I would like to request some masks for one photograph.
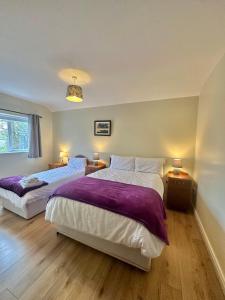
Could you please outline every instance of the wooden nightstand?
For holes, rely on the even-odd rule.
[[[88,164],[86,167],[85,171],[85,175],[87,175],[93,173],[102,169],[106,168],[106,165],[104,163],[100,162],[96,165],[94,164]]]
[[[168,208],[180,211],[186,211],[192,209],[193,193],[193,179],[186,173],[181,173],[178,175],[174,175],[173,172],[168,172],[166,182],[167,183],[166,190],[166,205]]]
[[[51,169],[62,167],[67,165],[67,164],[59,162],[53,162],[55,163],[50,163],[48,164],[48,168]]]

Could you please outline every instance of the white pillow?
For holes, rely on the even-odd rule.
[[[112,155],[111,157],[111,161],[110,168],[115,169],[130,171],[134,171],[135,167],[135,161],[134,157],[130,157],[120,156]]]
[[[136,157],[135,160],[135,170],[136,172],[151,173],[158,174],[162,176],[163,174],[163,169],[164,159],[160,158],[142,158]]]
[[[85,169],[85,168],[87,164],[87,158],[81,158],[71,157],[68,162],[68,166],[75,169],[81,170]]]

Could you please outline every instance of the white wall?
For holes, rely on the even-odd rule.
[[[48,109],[43,106],[39,105],[17,98],[9,96],[4,94],[0,94],[0,108],[10,109],[21,112],[26,113],[33,113],[41,115],[43,117],[40,122],[41,122],[42,146],[43,154],[43,158],[32,159],[28,159],[27,153],[10,154],[0,154],[0,178],[5,176],[29,174],[39,171],[48,169],[48,163],[52,161],[52,113]]]
[[[172,99],[117,105],[76,110],[64,111],[53,113],[55,159],[58,159],[60,150],[69,151],[71,155],[82,153],[91,158],[92,152],[100,152],[103,160],[107,154],[113,153],[123,155],[131,155],[149,157],[180,157],[184,159],[184,166],[188,172],[192,172],[194,160],[195,148],[196,128],[198,97],[190,97],[186,98]],[[112,136],[108,137],[94,136],[94,120],[108,120],[112,120]]]
[[[195,176],[198,184],[197,211],[212,248],[220,266],[220,270],[225,280],[225,55],[210,76],[202,89],[199,101],[196,146],[196,159]]]

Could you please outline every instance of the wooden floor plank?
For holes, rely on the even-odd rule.
[[[43,214],[35,217],[31,220],[25,220],[3,209],[0,215],[0,300],[31,300],[35,299],[74,300],[89,299],[124,300],[128,299],[149,300],[224,300],[225,298],[216,276],[215,271],[204,244],[193,214],[184,214],[168,210],[168,227],[170,246],[166,247],[160,257],[152,260],[152,270],[148,273],[144,272],[97,251],[61,235],[56,236],[55,227],[45,222]]]

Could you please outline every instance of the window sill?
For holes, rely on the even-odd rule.
[[[0,155],[4,155],[15,154],[19,154],[28,153],[28,151],[19,151],[17,152],[8,152],[0,153]]]

